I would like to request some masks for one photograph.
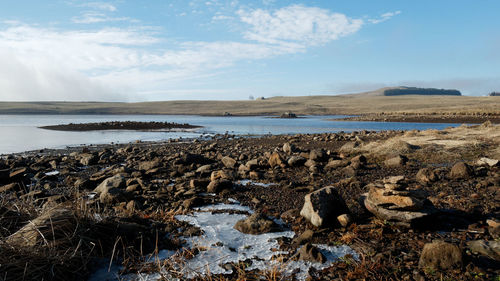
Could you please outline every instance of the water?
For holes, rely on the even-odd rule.
[[[340,121],[330,121],[326,120],[344,116],[309,116],[304,118],[290,119],[284,119],[264,117],[220,117],[165,115],[0,115],[0,154],[13,153],[46,148],[62,148],[79,145],[117,143],[129,143],[137,140],[146,141],[152,141],[167,140],[173,138],[196,138],[203,134],[222,134],[226,132],[238,135],[288,134],[307,133],[315,133],[364,130],[380,130],[443,129],[450,126],[456,126],[460,124],[426,123],[407,123]],[[107,121],[154,121],[184,123],[203,126],[203,127],[190,132],[132,131],[106,131],[70,132],[39,129],[38,126],[74,123],[101,122]]]

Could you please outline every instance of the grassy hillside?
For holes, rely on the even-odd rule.
[[[173,101],[130,103],[73,102],[0,102],[0,114],[188,114],[211,115],[221,115],[228,112],[234,115],[278,115],[286,111],[291,111],[297,114],[306,115],[316,114],[320,115],[329,114],[364,114],[385,112],[400,113],[404,112],[429,114],[434,113],[456,113],[460,114],[481,113],[500,114],[500,97],[434,96],[420,96],[416,95],[400,96],[340,95],[342,96],[313,96],[291,97],[276,97],[263,100],[233,101]]]

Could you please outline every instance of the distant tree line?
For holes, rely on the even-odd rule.
[[[404,88],[392,89],[388,89],[384,91],[384,96],[388,96],[409,95],[438,95],[457,96],[461,96],[461,92],[457,90],[438,89],[432,88],[422,88],[410,87],[406,87]]]

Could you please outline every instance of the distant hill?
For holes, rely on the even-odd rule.
[[[389,87],[383,88],[373,91],[355,94],[349,94],[355,96],[398,96],[408,95],[441,96],[460,96],[462,95],[460,91],[452,89],[423,88],[400,86],[402,87]]]
[[[488,95],[490,96],[500,96],[500,92],[493,92]]]

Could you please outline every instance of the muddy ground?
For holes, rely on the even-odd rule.
[[[308,231],[313,234],[303,239],[283,239],[280,247],[293,251],[305,243],[348,244],[360,254],[360,260],[344,258],[325,270],[308,272],[311,280],[498,280],[500,274],[499,249],[479,253],[468,245],[473,241],[498,242],[500,210],[500,167],[496,160],[500,159],[500,126],[484,124],[480,126],[452,128],[444,130],[367,132],[240,138],[229,135],[218,135],[209,140],[172,141],[168,143],[144,143],[73,148],[73,151],[49,150],[6,156],[0,160],[0,214],[1,218],[0,273],[1,280],[85,280],[100,262],[111,259],[126,266],[124,271],[156,271],[158,266],[145,266],[143,257],[160,249],[182,249],[183,237],[200,234],[196,227],[177,221],[173,216],[192,212],[194,207],[235,199],[268,217],[281,218],[300,236]],[[371,190],[370,184],[381,184],[390,176],[404,176],[402,181],[407,190],[426,191],[426,201],[433,209],[433,214],[422,219],[408,222],[381,218],[366,209],[362,195]],[[317,227],[300,215],[305,195],[332,185],[347,207],[349,221],[344,224],[334,221]],[[436,241],[443,241],[456,248],[461,257],[449,263],[421,263],[424,245]],[[214,276],[201,280],[250,280],[270,275],[255,271],[224,276]],[[423,167],[433,172],[433,180],[425,180],[416,176]],[[251,179],[258,182],[276,184],[269,186],[235,184],[242,179]],[[438,247],[437,255],[448,261],[447,251]],[[273,280],[290,280],[278,273]],[[212,197],[202,196],[208,191],[216,194]],[[196,248],[184,255],[196,254]],[[456,163],[464,169],[457,172]],[[101,188],[106,180],[108,188]]]

